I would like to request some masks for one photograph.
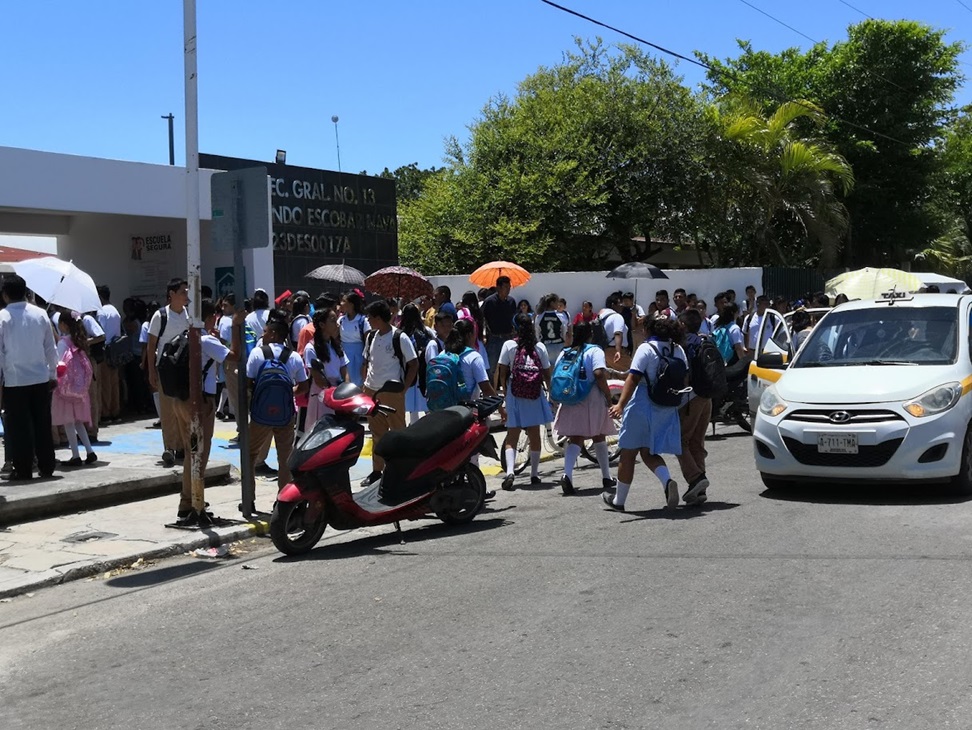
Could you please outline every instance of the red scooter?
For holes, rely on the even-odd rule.
[[[275,547],[289,556],[308,552],[318,542],[328,525],[339,530],[394,523],[399,530],[398,522],[434,516],[450,525],[469,523],[481,509],[486,499],[486,481],[480,469],[468,460],[479,452],[497,458],[486,420],[503,400],[493,397],[431,413],[404,430],[388,432],[374,450],[387,463],[381,479],[363,490],[352,494],[349,471],[358,459],[365,441],[365,430],[359,419],[377,412],[394,412],[393,408],[380,404],[380,391],[373,399],[354,384],[346,383],[324,391],[324,402],[335,414],[323,417],[296,447],[289,460],[293,481],[278,493],[270,522],[270,534]],[[402,383],[393,382],[385,385],[383,392],[402,392]]]

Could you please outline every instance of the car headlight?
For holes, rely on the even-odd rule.
[[[939,414],[950,409],[956,405],[961,397],[963,389],[960,382],[952,382],[937,387],[923,394],[917,398],[904,404],[903,408],[912,416],[918,418]]]
[[[784,412],[789,405],[779,397],[774,386],[771,386],[765,389],[760,399],[759,410],[764,414],[773,417],[777,416]]]

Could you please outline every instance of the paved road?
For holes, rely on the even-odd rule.
[[[399,537],[387,530],[331,537],[308,560],[287,561],[262,545],[240,558],[216,564],[183,558],[104,580],[62,586],[0,605],[0,728],[19,728],[559,728],[966,728],[972,725],[970,571],[971,505],[918,491],[803,490],[780,498],[764,493],[751,466],[749,439],[734,436],[710,443],[711,500],[704,509],[663,510],[661,490],[640,471],[625,515],[602,510],[597,498],[599,474],[587,468],[575,481],[583,496],[565,498],[555,489],[500,493],[493,507],[465,530],[415,522]]]

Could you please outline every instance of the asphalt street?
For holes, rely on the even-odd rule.
[[[641,467],[625,515],[605,510],[599,500],[600,472],[586,467],[574,476],[581,495],[564,498],[555,483],[558,461],[544,464],[545,488],[500,492],[490,508],[464,529],[427,521],[357,533],[331,534],[305,559],[283,559],[266,540],[246,545],[237,557],[219,562],[183,557],[110,577],[60,586],[0,604],[0,728],[52,728],[605,728],[967,728],[972,726],[972,599],[972,504],[931,489],[858,489],[832,483],[777,495],[765,492],[752,466],[750,438],[730,429],[709,444],[710,501],[702,508],[664,509],[661,488]]]

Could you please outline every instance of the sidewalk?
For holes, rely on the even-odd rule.
[[[234,424],[217,422],[207,480],[206,498],[213,514],[229,523],[225,526],[191,531],[164,527],[175,520],[182,467],[165,468],[161,461],[161,431],[150,427],[152,419],[101,428],[100,443],[94,447],[99,459],[98,466],[56,471],[53,479],[19,483],[0,482],[0,598],[22,594],[46,586],[138,565],[145,561],[228,544],[268,533],[268,517],[246,522],[240,514],[239,450],[228,441],[236,434]],[[276,479],[256,478],[256,502],[258,510],[271,511],[276,493]],[[371,472],[370,439],[351,473],[352,485]],[[500,473],[498,463],[482,457],[481,466],[488,479]],[[16,519],[3,518],[20,508],[24,516]],[[60,449],[57,458],[68,458],[69,452]],[[273,448],[268,463],[276,467]],[[50,517],[50,509],[58,509],[59,516]]]

